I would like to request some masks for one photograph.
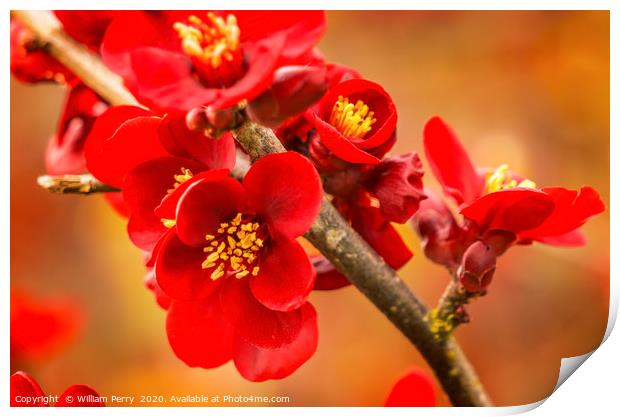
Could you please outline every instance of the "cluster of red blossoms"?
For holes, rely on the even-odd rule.
[[[315,47],[326,26],[323,11],[165,11],[82,12],[55,12],[68,33],[97,53],[144,107],[110,106],[46,52],[27,29],[14,19],[11,23],[11,69],[20,80],[33,82],[49,80],[68,83],[70,91],[59,126],[48,147],[47,162],[49,173],[92,173],[98,180],[122,191],[108,194],[109,202],[128,219],[128,237],[145,254],[146,283],[167,313],[167,335],[175,354],[190,366],[213,368],[232,360],[242,376],[254,382],[287,377],[310,358],[318,346],[316,311],[306,299],[311,291],[341,288],[350,283],[322,256],[308,256],[298,239],[310,228],[318,214],[324,190],[342,216],[392,268],[399,269],[413,256],[392,224],[412,221],[423,240],[425,255],[456,273],[465,290],[478,294],[488,286],[495,268],[495,259],[511,245],[538,242],[573,246],[584,242],[577,230],[587,218],[605,209],[594,189],[536,188],[534,184],[501,166],[495,170],[475,169],[461,145],[439,118],[430,119],[424,131],[425,152],[432,170],[464,218],[458,221],[445,201],[422,187],[423,166],[417,154],[389,155],[396,140],[397,111],[389,94],[377,83],[364,79],[356,70],[328,62]],[[261,157],[243,177],[233,171],[239,152],[230,132],[248,119],[273,129],[288,152]],[[434,404],[433,387],[427,389],[422,403]],[[399,404],[405,390],[399,388],[390,403]]]

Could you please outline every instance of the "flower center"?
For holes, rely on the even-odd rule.
[[[173,28],[177,33],[181,43],[182,50],[191,58],[198,77],[207,87],[218,88],[228,87],[240,79],[244,73],[244,67],[243,52],[240,46],[240,33],[236,17],[229,13],[225,19],[209,11],[206,22],[194,15],[188,16],[188,24],[177,22],[173,23]]]
[[[354,104],[349,102],[347,97],[339,96],[332,109],[329,123],[333,126],[346,137],[352,139],[363,139],[366,134],[371,131],[373,125],[376,121],[374,114],[364,102],[359,100]]]
[[[221,223],[216,235],[206,234],[205,239],[209,244],[203,250],[208,254],[202,265],[203,269],[215,268],[211,274],[211,280],[217,280],[229,272],[239,279],[251,274],[256,277],[260,269],[258,262],[267,234],[266,230],[259,222],[255,221],[255,217],[238,213],[233,220],[228,223]]]
[[[507,164],[501,164],[494,172],[486,174],[485,193],[486,194],[506,189],[517,188],[536,188],[536,185],[532,180],[526,179],[519,181],[513,179]]]

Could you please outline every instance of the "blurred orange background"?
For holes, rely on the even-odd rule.
[[[285,380],[256,383],[245,381],[231,363],[214,370],[190,369],[176,358],[169,347],[164,330],[165,315],[143,284],[142,255],[127,239],[124,222],[98,197],[51,195],[36,186],[36,177],[44,172],[43,157],[47,139],[54,132],[63,96],[62,86],[27,86],[11,81],[11,286],[43,297],[67,295],[78,299],[85,316],[82,333],[69,348],[46,360],[12,363],[12,372],[21,369],[31,373],[47,393],[60,394],[69,384],[91,384],[101,395],[288,395],[293,406],[380,406],[396,378],[412,365],[428,368],[413,346],[353,287],[330,292],[314,292],[310,298],[318,310],[320,335],[318,351],[304,366]],[[395,100],[399,114],[399,140],[393,152],[421,151],[421,129],[430,115],[441,115],[457,132],[477,165],[497,166],[504,162],[540,185],[560,185],[573,188],[588,184],[597,188],[608,205],[609,199],[609,13],[604,11],[550,12],[346,12],[328,12],[328,31],[320,46],[329,60],[357,68],[367,78],[382,84]],[[519,405],[546,398],[556,383],[561,358],[586,353],[599,345],[607,323],[609,291],[609,213],[593,218],[584,228],[589,244],[580,249],[561,249],[538,245],[514,248],[501,258],[489,294],[469,307],[473,322],[458,329],[456,334],[496,405]],[[427,304],[434,305],[449,279],[444,270],[423,258],[417,239],[407,225],[400,228],[416,255],[399,273]],[[427,171],[426,185],[437,186],[431,173]],[[448,405],[445,395],[439,394],[440,405]]]

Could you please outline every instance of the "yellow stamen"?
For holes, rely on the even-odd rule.
[[[536,183],[528,179],[525,179],[519,182],[511,177],[512,175],[509,170],[509,166],[506,164],[502,164],[493,172],[486,175],[485,190],[485,194],[486,194],[506,189],[519,188],[536,188]]]
[[[240,31],[238,26],[236,17],[231,14],[227,15],[225,19],[211,12],[207,14],[207,21],[203,21],[198,17],[194,15],[189,16],[188,21],[190,25],[177,22],[173,24],[173,29],[177,32],[183,51],[188,55],[196,58],[203,63],[208,64],[214,69],[220,67],[224,61],[232,62],[235,57],[235,52],[239,49],[240,43]]]
[[[176,224],[176,220],[174,219],[167,219],[164,218],[160,219],[163,225],[167,228],[171,228],[175,226]]]
[[[175,183],[173,184],[173,188],[167,190],[168,194],[172,193],[176,188],[180,186],[180,185],[193,177],[193,173],[188,169],[187,169],[183,167],[181,169],[181,174],[177,174],[173,176]]]
[[[220,278],[224,275],[224,270],[225,266],[224,263],[220,263],[218,267],[212,272],[211,277],[212,280],[216,280]]]
[[[371,131],[373,125],[376,121],[374,114],[364,102],[359,100],[354,104],[349,102],[347,97],[339,96],[332,109],[329,123],[347,138],[356,139],[363,139],[367,133]]]
[[[227,270],[235,274],[236,278],[242,278],[250,274],[258,274],[259,266],[254,266],[251,272],[248,268],[258,260],[260,251],[264,244],[263,240],[256,236],[260,231],[260,224],[256,222],[250,222],[242,223],[242,216],[239,212],[230,223],[220,223],[219,228],[217,230],[218,235],[205,234],[205,240],[209,244],[202,249],[208,255],[202,264],[202,269],[213,268],[217,264],[218,268],[212,272],[211,279],[217,279],[224,275]]]

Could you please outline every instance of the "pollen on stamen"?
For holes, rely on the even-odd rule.
[[[188,25],[178,21],[173,24],[173,28],[181,41],[181,46],[184,52],[188,55],[196,58],[203,63],[207,63],[214,68],[218,68],[225,61],[230,62],[239,56],[235,53],[239,50],[240,42],[240,31],[238,26],[236,17],[231,14],[227,15],[225,19],[211,12],[207,14],[207,20],[205,21],[194,15],[188,17]]]
[[[169,194],[173,192],[183,183],[187,181],[193,177],[193,174],[190,169],[189,169],[182,167],[181,170],[181,174],[177,174],[173,175],[174,183],[172,188],[167,190],[168,195]]]
[[[211,269],[217,267],[210,273],[211,279],[216,280],[229,273],[239,279],[251,274],[256,276],[260,268],[257,264],[261,249],[264,245],[264,240],[258,236],[262,233],[260,224],[254,221],[244,220],[241,214],[237,214],[230,222],[220,223],[217,234],[205,234],[205,240],[208,244],[202,249],[207,255],[202,264],[202,269]]]
[[[346,137],[352,139],[363,139],[372,129],[372,125],[377,122],[374,114],[364,102],[359,99],[355,104],[350,103],[347,97],[339,96],[332,109],[329,122],[333,126]]]

